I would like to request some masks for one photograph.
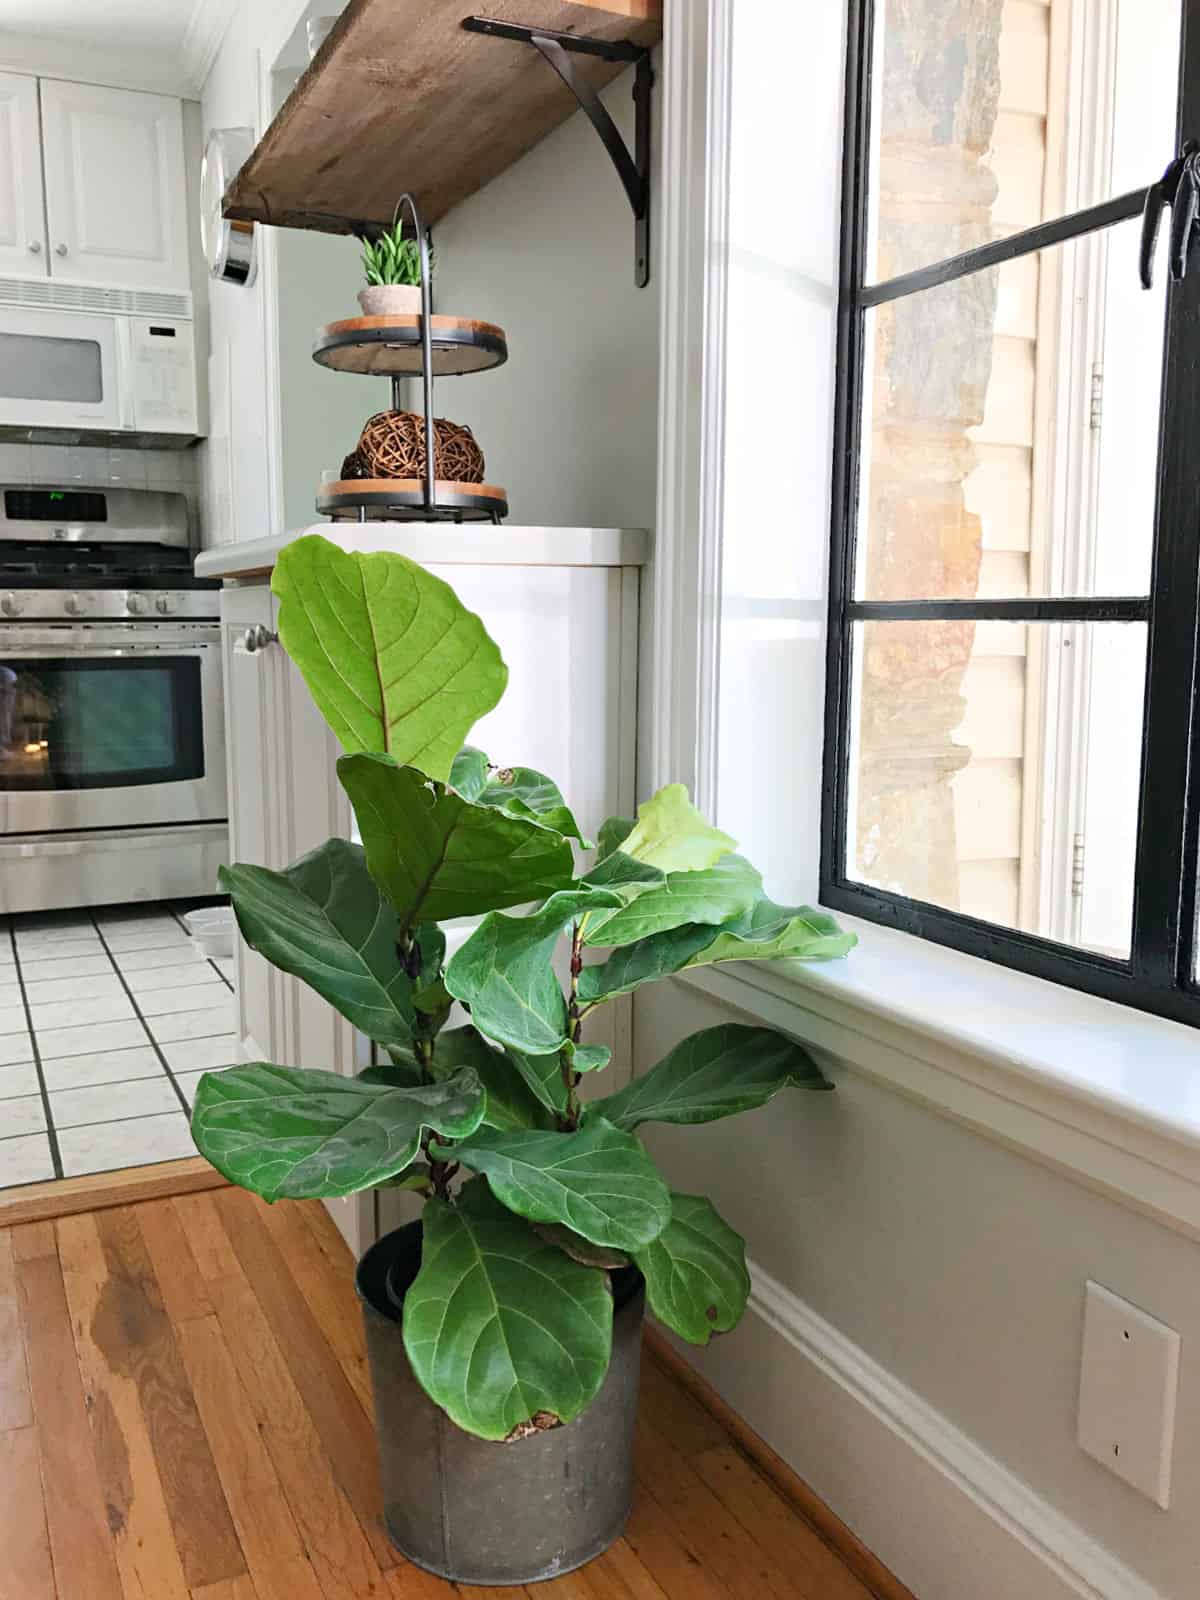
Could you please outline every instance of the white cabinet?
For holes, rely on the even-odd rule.
[[[40,80],[49,270],[55,276],[143,288],[187,289],[189,285],[181,102],[165,96],[45,79]]]
[[[23,74],[0,73],[0,273],[44,273],[47,269],[37,79]]]

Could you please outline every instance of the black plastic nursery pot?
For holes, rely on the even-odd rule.
[[[412,1373],[401,1335],[403,1297],[420,1266],[421,1226],[418,1221],[382,1237],[361,1259],[355,1279],[363,1310],[374,1397],[386,1529],[404,1557],[441,1577],[479,1586],[509,1586],[546,1580],[577,1568],[602,1553],[621,1533],[630,1511],[633,1483],[632,1451],[638,1398],[645,1283],[634,1267],[613,1274],[614,1320],[611,1366],[597,1398],[574,1422],[511,1442],[489,1442],[461,1430],[425,1393]]]

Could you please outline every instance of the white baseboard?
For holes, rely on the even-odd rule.
[[[866,1544],[922,1600],[1069,1600],[1165,1600],[1162,1595],[761,1268],[752,1263],[751,1309],[734,1342],[684,1354]]]

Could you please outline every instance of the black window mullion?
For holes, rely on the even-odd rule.
[[[1200,257],[1193,253],[1191,270],[1181,283],[1172,284],[1168,303],[1149,649],[1145,736],[1134,909],[1133,952],[1135,972],[1155,986],[1190,984],[1193,969],[1196,901],[1197,788],[1191,758],[1196,720],[1197,610],[1200,599]],[[1186,138],[1200,137],[1200,0],[1186,0],[1180,70],[1180,147]]]

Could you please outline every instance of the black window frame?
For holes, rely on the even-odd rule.
[[[871,307],[1139,215],[1146,197],[1144,188],[873,286],[864,282],[870,199],[872,52],[875,0],[850,0],[846,80],[827,660],[827,690],[820,877],[822,904],[1033,975],[1180,1021],[1200,1025],[1200,989],[1195,976],[1198,853],[1200,849],[1200,771],[1193,759],[1200,737],[1200,244],[1184,280],[1168,285],[1153,567],[1148,598],[876,602],[855,600],[866,316]],[[1147,665],[1131,950],[1128,960],[1093,953],[860,883],[847,873],[853,624],[858,621],[952,618],[967,620],[1148,622]],[[1176,152],[1188,138],[1200,138],[1200,0],[1183,0]]]

